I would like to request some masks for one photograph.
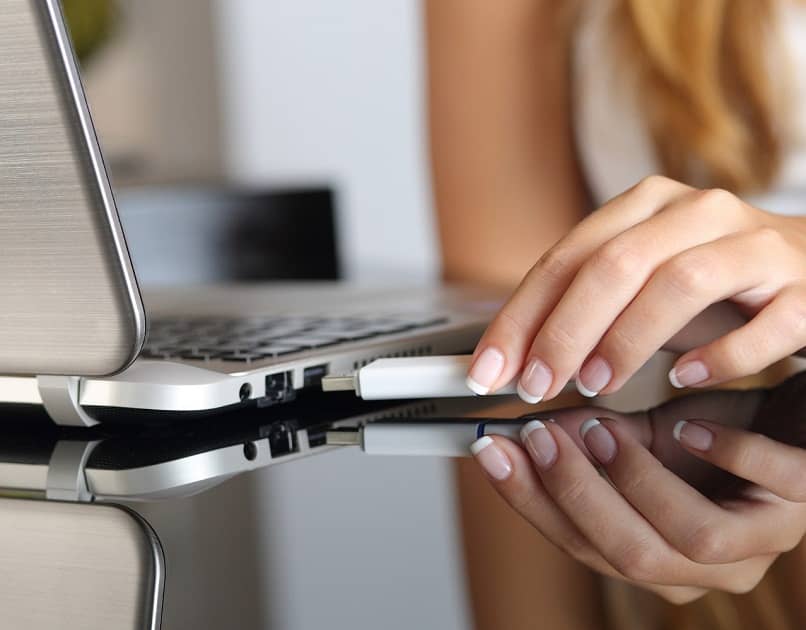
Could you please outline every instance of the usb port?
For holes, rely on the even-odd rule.
[[[308,440],[310,448],[314,448],[326,445],[327,443],[327,431],[330,424],[325,426],[321,426],[308,428],[307,431]]]
[[[296,452],[297,448],[294,428],[283,422],[276,422],[269,427],[267,436],[272,457],[277,457]]]
[[[263,407],[290,401],[295,399],[296,393],[292,385],[292,375],[290,371],[279,373],[266,376],[265,385],[265,396],[258,400],[258,405]]]
[[[303,376],[303,386],[306,388],[320,388],[323,377],[326,376],[329,371],[329,367],[326,363],[321,365],[311,366],[304,369]]]

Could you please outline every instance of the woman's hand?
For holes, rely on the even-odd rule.
[[[806,531],[806,452],[801,447],[804,426],[801,399],[798,410],[770,404],[760,392],[717,392],[674,401],[647,414],[621,415],[599,409],[575,409],[556,412],[556,422],[531,421],[522,432],[523,447],[501,437],[481,438],[472,449],[498,492],[535,527],[560,548],[598,572],[640,585],[676,603],[691,601],[710,589],[739,593],[753,589],[779,554],[796,546]],[[753,427],[760,426],[790,437],[794,443],[788,444],[742,429],[758,411]],[[722,414],[740,425],[731,427],[711,421],[678,421],[699,410],[720,421]],[[594,413],[601,419],[583,421]]]
[[[467,384],[480,395],[493,391],[520,376],[518,390],[525,401],[533,403],[556,396],[573,377],[582,393],[590,396],[615,392],[659,349],[667,344],[688,350],[670,371],[670,382],[679,387],[712,385],[756,372],[806,346],[806,219],[779,216],[754,208],[726,191],[695,189],[657,175],[644,180],[585,219],[538,261],[488,328],[477,347]]]

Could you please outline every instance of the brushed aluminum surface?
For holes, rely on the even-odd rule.
[[[140,350],[145,327],[143,311],[108,181],[57,0],[1,0],[0,5],[0,373],[24,375],[48,374],[94,376],[115,373],[129,364]]]
[[[3,586],[0,590],[1,626],[18,630],[34,630],[58,628],[80,628],[84,630],[152,630],[160,627],[164,578],[164,560],[160,543],[151,529],[140,517],[126,509],[109,505],[0,498],[0,565],[3,576]]]

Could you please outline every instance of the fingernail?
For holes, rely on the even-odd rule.
[[[680,421],[673,427],[673,434],[674,438],[686,446],[693,449],[701,451],[707,451],[711,448],[714,438],[714,434],[709,430],[699,425],[685,421]]]
[[[506,455],[494,442],[489,436],[484,436],[470,445],[470,450],[472,454],[489,476],[497,480],[502,481],[509,477],[512,471],[511,463]]]
[[[692,386],[704,382],[710,378],[710,374],[706,365],[701,361],[691,361],[678,366],[673,367],[668,376],[671,383],[675,388],[682,388]]]
[[[613,372],[608,362],[600,356],[593,356],[582,368],[576,381],[576,385],[579,392],[586,397],[594,397],[608,385],[612,378]]]
[[[488,347],[480,354],[474,362],[470,370],[466,380],[467,386],[475,393],[479,395],[487,395],[500,376],[504,368],[505,360],[504,354],[495,348]]]
[[[608,429],[597,419],[593,418],[586,421],[580,426],[580,436],[591,454],[602,464],[610,464],[615,458],[618,450],[616,441]]]
[[[543,422],[537,420],[533,420],[524,425],[521,431],[521,438],[536,465],[543,470],[548,470],[556,460],[558,452],[557,446],[553,437]]]
[[[535,358],[530,361],[519,382],[517,387],[517,391],[522,400],[531,404],[536,404],[542,401],[553,380],[553,374],[550,368],[543,362],[539,359]]]

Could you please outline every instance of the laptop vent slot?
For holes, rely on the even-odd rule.
[[[390,358],[411,357],[432,355],[433,351],[431,345],[425,345],[423,346],[418,346],[398,351],[378,355],[359,361],[353,362],[353,369],[357,370],[378,359],[383,358]]]

